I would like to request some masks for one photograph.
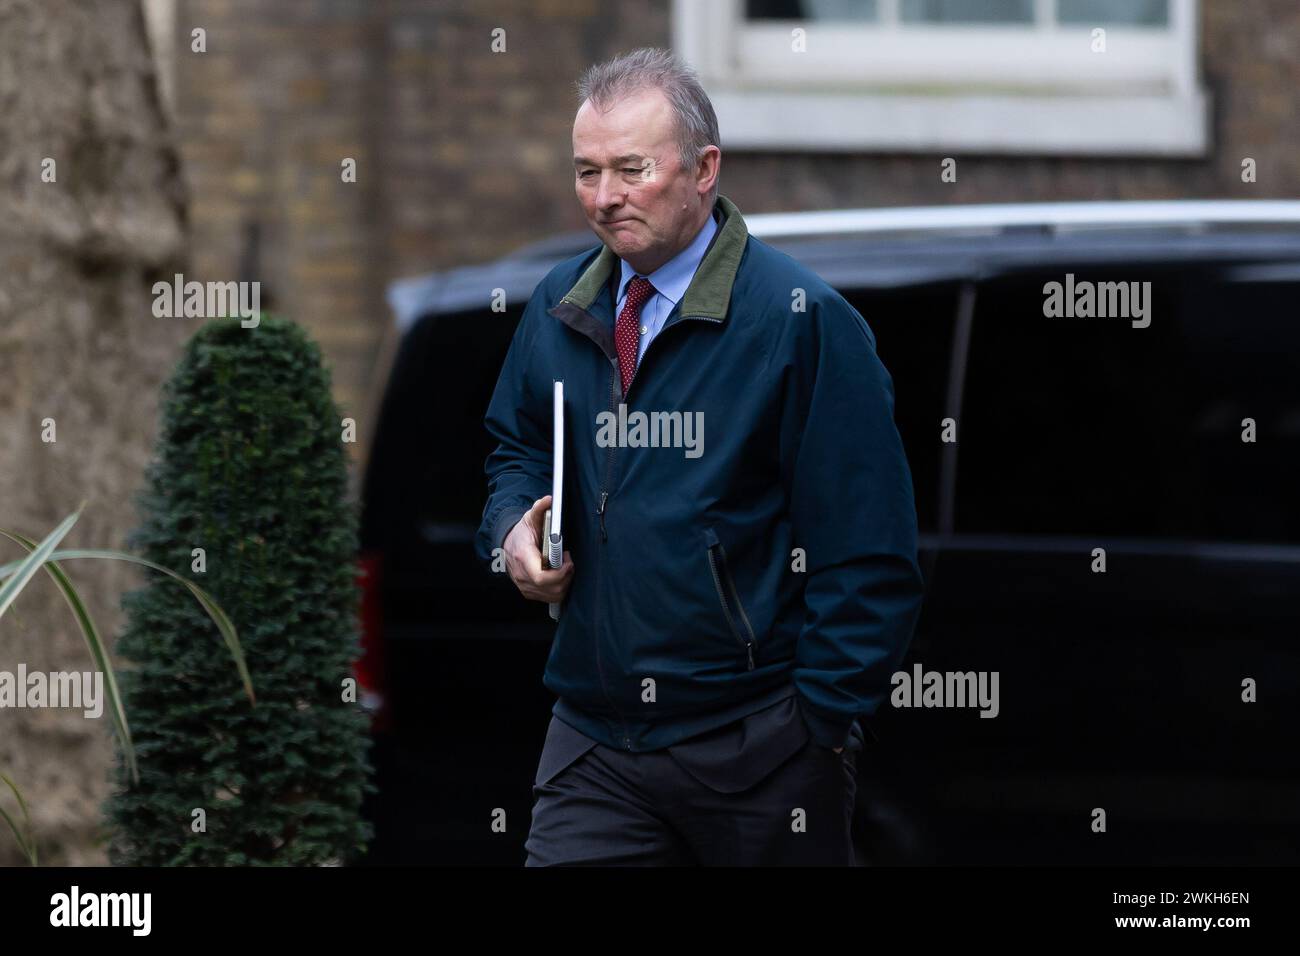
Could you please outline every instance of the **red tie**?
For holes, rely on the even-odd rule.
[[[639,348],[639,338],[638,330],[640,313],[644,304],[656,291],[650,282],[645,277],[637,276],[629,282],[624,305],[618,317],[615,332],[615,343],[618,354],[623,393],[625,395],[636,368]]]

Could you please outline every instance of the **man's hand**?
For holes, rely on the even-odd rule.
[[[836,747],[838,748],[833,748],[833,752],[838,753],[842,752],[843,748],[844,747]]]
[[[556,570],[548,567],[543,556],[542,539],[545,514],[551,503],[551,496],[547,495],[536,502],[507,535],[503,547],[508,573],[525,599],[554,603],[562,601],[570,586],[574,568],[569,551],[563,551],[563,565]]]

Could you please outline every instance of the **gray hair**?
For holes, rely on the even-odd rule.
[[[719,146],[720,135],[715,111],[694,70],[672,52],[664,49],[644,47],[587,68],[577,83],[579,105],[588,100],[595,106],[608,106],[629,95],[651,88],[659,89],[666,97],[676,117],[676,135],[680,160],[683,170],[694,171],[708,146]],[[716,179],[709,196],[710,203],[716,201],[719,183]]]

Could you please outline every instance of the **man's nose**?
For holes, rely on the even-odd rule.
[[[600,180],[595,199],[596,205],[603,210],[607,210],[620,204],[623,200],[625,193],[617,171],[607,169],[600,171]]]

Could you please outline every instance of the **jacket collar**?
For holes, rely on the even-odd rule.
[[[722,215],[722,222],[679,304],[681,317],[694,316],[713,319],[720,322],[725,320],[735,278],[748,236],[748,230],[737,206],[720,192],[715,205]],[[570,305],[586,313],[618,267],[619,259],[607,246],[602,246],[601,251],[552,311],[552,315],[563,306]]]

